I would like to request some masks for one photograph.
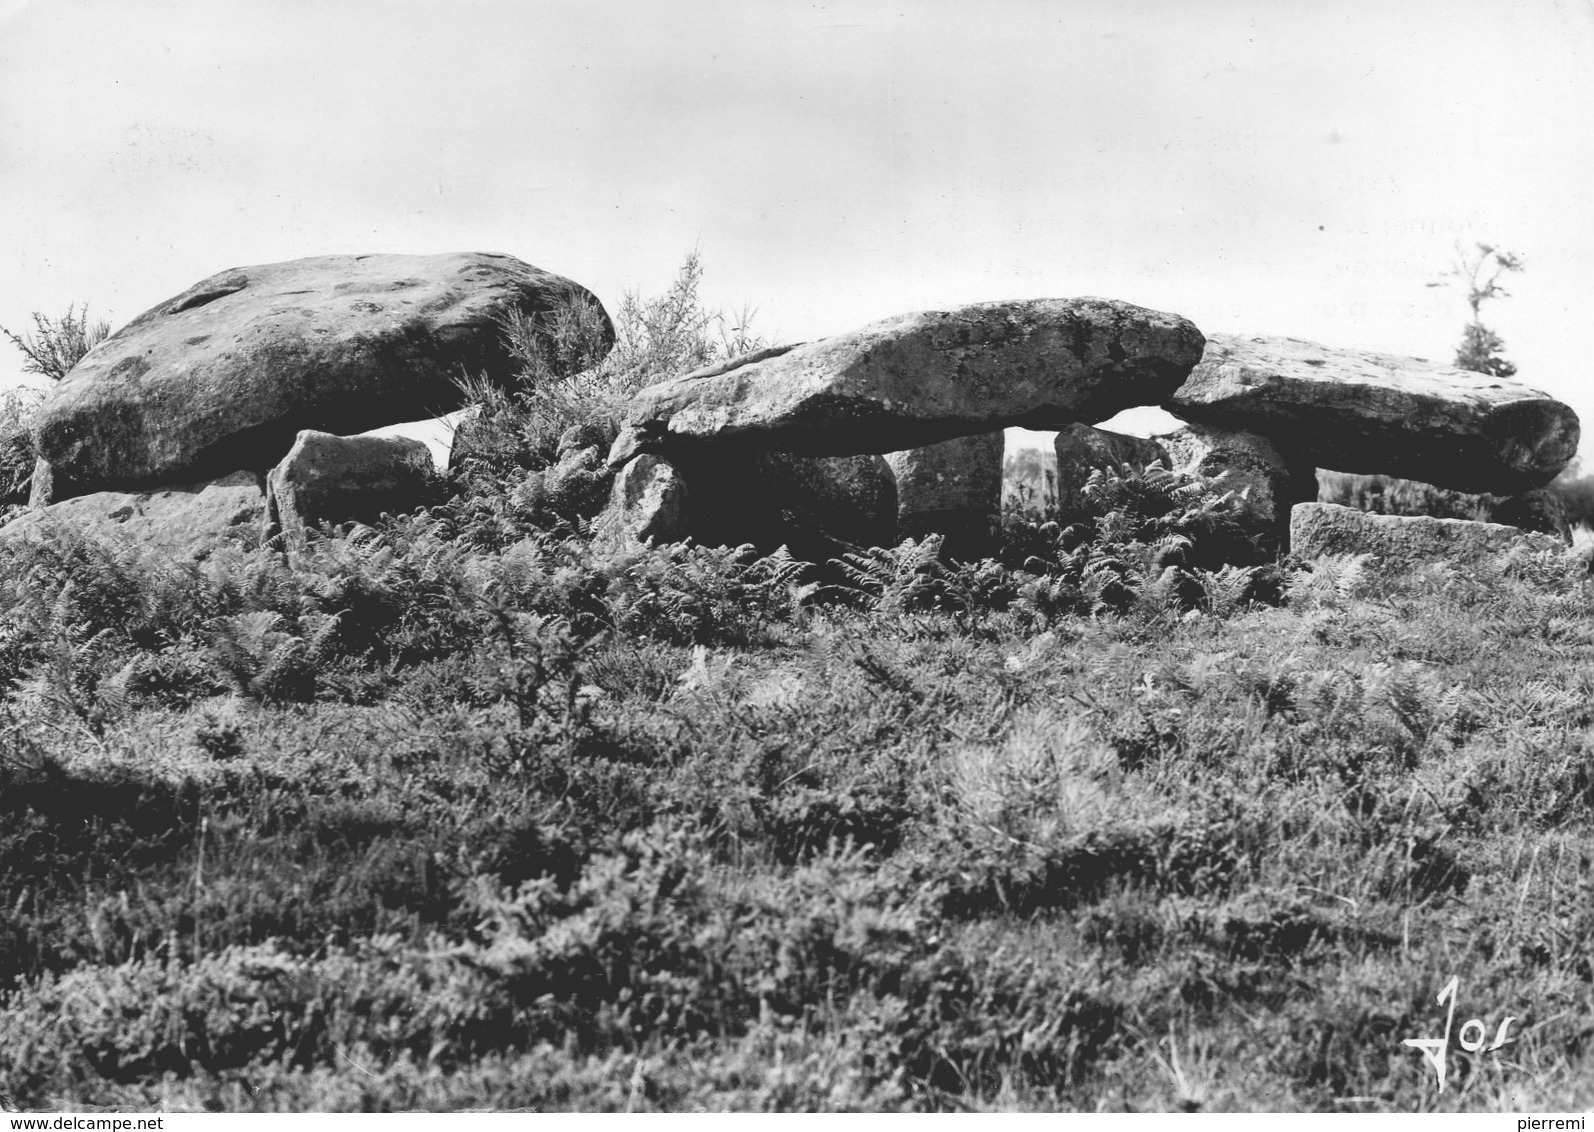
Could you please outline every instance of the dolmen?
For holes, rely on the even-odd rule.
[[[790,548],[804,558],[937,536],[954,556],[989,554],[1002,496],[1003,429],[1056,430],[1061,511],[1079,505],[1077,486],[1092,468],[1153,465],[1199,474],[1232,491],[1264,549],[1286,544],[1292,508],[1316,500],[1316,469],[1407,477],[1454,490],[1522,497],[1558,474],[1577,450],[1579,421],[1567,405],[1518,383],[1408,358],[1326,347],[1290,338],[1203,334],[1187,318],[1118,301],[1090,298],[1015,300],[904,314],[823,339],[763,349],[643,389],[628,402],[619,435],[588,421],[561,439],[558,462],[516,490],[539,509],[626,543],[680,541]],[[157,515],[211,515],[230,538],[248,514],[262,515],[261,534],[295,548],[308,527],[407,507],[428,490],[419,448],[356,435],[458,408],[463,374],[510,386],[522,369],[501,328],[507,318],[545,314],[575,300],[603,309],[581,285],[502,254],[326,256],[222,271],[146,312],[90,351],[50,393],[36,418],[33,504],[48,511],[74,499],[94,497],[75,509],[131,532],[138,523],[184,524]],[[1179,432],[1145,441],[1110,434],[1095,423],[1140,406],[1162,406],[1185,423]],[[614,340],[606,313],[600,317],[601,354]]]
[[[244,469],[263,474],[285,455],[303,429],[344,435],[441,415],[463,403],[457,380],[463,372],[508,384],[519,369],[496,320],[512,312],[542,313],[574,294],[597,300],[575,283],[504,254],[454,253],[437,255],[328,255],[221,272],[147,311],[95,347],[50,392],[35,423],[34,440],[42,467],[35,473],[33,503],[37,506],[101,490],[126,491],[210,479]]]
[[[820,461],[884,452],[898,492],[896,528],[879,516],[878,544],[935,531],[979,554],[1000,501],[1001,428],[1057,429],[1060,511],[1081,507],[1078,489],[1092,468],[1159,465],[1204,476],[1236,492],[1264,551],[1286,546],[1293,507],[1316,501],[1316,468],[1412,478],[1456,491],[1518,496],[1551,481],[1576,453],[1580,423],[1570,407],[1522,384],[1412,358],[1326,347],[1289,338],[1204,334],[1178,316],[1099,298],[990,303],[887,319],[847,334],[733,359],[640,391],[608,461],[620,471],[607,524],[638,538],[770,539],[758,503],[782,494],[748,470],[750,461],[778,451],[805,460],[809,480],[826,480]],[[1093,427],[1123,409],[1156,404],[1186,422],[1179,432],[1145,441]],[[854,521],[837,542],[859,535]]]
[[[614,342],[612,325],[593,294],[570,280],[500,253],[449,253],[434,255],[336,255],[232,269],[213,275],[135,318],[92,350],[50,391],[35,420],[32,506],[74,525],[112,524],[119,533],[194,557],[219,542],[280,535],[296,547],[303,528],[414,506],[425,446],[349,435],[444,414],[462,405],[461,375],[469,374],[509,387],[521,369],[504,336],[500,321],[512,315],[536,316],[578,299],[597,308],[604,350]],[[49,518],[29,518],[27,530],[49,524]]]
[[[894,473],[896,506],[881,507],[873,546],[938,532],[953,536],[969,551],[979,551],[1000,502],[1002,429],[1012,426],[1045,429],[1111,417],[1123,409],[1160,402],[1173,394],[1200,358],[1205,339],[1187,319],[1112,300],[1083,298],[984,303],[887,319],[832,338],[766,350],[644,389],[635,398],[608,462],[619,470],[640,456],[651,457],[649,476],[658,476],[661,462],[684,482],[686,502],[676,534],[724,537],[741,515],[759,515],[769,477],[745,477],[746,463],[774,450],[810,461],[776,479],[829,479],[823,460],[880,454]],[[636,503],[665,497],[626,478],[617,483],[611,526],[639,535],[658,526],[657,515]],[[867,524],[850,521],[848,530],[833,532],[837,544],[855,543]],[[792,492],[783,484],[773,492],[790,506]]]

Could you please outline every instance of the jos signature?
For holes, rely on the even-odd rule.
[[[1444,1091],[1447,1070],[1446,1055],[1448,1049],[1459,981],[1454,975],[1439,992],[1436,1001],[1441,1004],[1449,1002],[1444,1038],[1413,1038],[1403,1040],[1402,1045],[1421,1050],[1436,1072],[1439,1092]],[[1484,1045],[1487,1029],[1482,1019],[1474,1018],[1464,1022],[1458,1035],[1458,1042],[1462,1049],[1468,1052],[1495,1050],[1516,1041],[1514,1037],[1508,1038],[1507,1033],[1516,1016],[1506,1016],[1499,1026],[1492,1044]]]

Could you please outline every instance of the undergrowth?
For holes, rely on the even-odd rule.
[[[1202,557],[1225,533],[1221,495],[1161,476],[1099,476],[1091,520],[1064,530],[1012,516],[1002,559],[949,564],[931,539],[823,564],[681,545],[602,556],[584,539],[517,523],[511,500],[465,495],[430,511],[314,539],[293,571],[266,552],[229,551],[183,566],[61,532],[3,550],[0,723],[0,1088],[25,1107],[322,1108],[1288,1108],[1567,1107],[1587,1097],[1594,892],[1588,586],[1563,560],[1520,555],[1463,575],[1439,565],[1400,575],[1361,559],[1237,568]],[[1402,1041],[1441,1024],[1432,996],[1455,974],[1471,1015],[1517,1015],[1515,1045],[1480,1058],[1454,1051],[1447,1093]]]
[[[1097,474],[1085,519],[1066,527],[1014,510],[993,559],[949,562],[935,537],[813,563],[743,547],[603,548],[528,479],[576,462],[565,434],[626,375],[706,360],[688,275],[668,312],[602,375],[557,348],[507,413],[547,409],[548,428],[456,469],[448,501],[380,524],[322,531],[290,566],[267,550],[225,549],[186,565],[56,528],[0,549],[0,1096],[28,1109],[1187,1110],[1569,1109],[1594,1103],[1594,854],[1589,849],[1594,790],[1594,619],[1588,575],[1566,556],[1515,553],[1475,567],[1394,567],[1364,558],[1260,562],[1241,537],[1234,496],[1161,470]],[[1515,1019],[1501,1050],[1449,1049],[1447,1090],[1406,1040],[1444,1032],[1436,994],[1455,976],[1459,1018]]]

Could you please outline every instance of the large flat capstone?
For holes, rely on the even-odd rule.
[[[454,379],[466,372],[506,382],[518,369],[496,320],[511,311],[542,312],[572,297],[597,302],[583,287],[506,255],[452,252],[439,255],[338,255],[234,269],[211,277],[141,315],[86,355],[50,393],[33,429],[39,456],[50,465],[49,494],[36,504],[108,488],[126,489],[204,479],[242,468],[262,472],[280,460],[304,428],[346,435],[449,412],[462,402]]]
[[[627,426],[610,456],[616,465],[643,451],[667,456],[686,448],[730,444],[824,456],[895,452],[1015,426],[1054,430],[1072,422],[1103,420],[1126,408],[1157,403],[1170,397],[1202,355],[1203,336],[1187,319],[1111,300],[1080,298],[981,303],[952,310],[906,314],[826,339],[750,355],[641,390],[631,404]]]
[[[1412,358],[1327,347],[1297,339],[1211,334],[1202,360],[1164,407],[1187,421],[1264,435],[1293,459],[1342,472],[1399,476],[1465,492],[1515,494],[1549,483],[1577,452],[1580,429],[1576,413],[1567,405],[1522,384]]]

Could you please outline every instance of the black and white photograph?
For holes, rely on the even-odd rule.
[[[7,1130],[143,1132],[234,1114],[430,1113],[452,1126],[490,1114],[895,1113],[1427,1115],[1505,1131],[1585,1129],[1594,1101],[1594,459],[1579,426],[1594,401],[1594,0],[0,0],[0,1118]]]

